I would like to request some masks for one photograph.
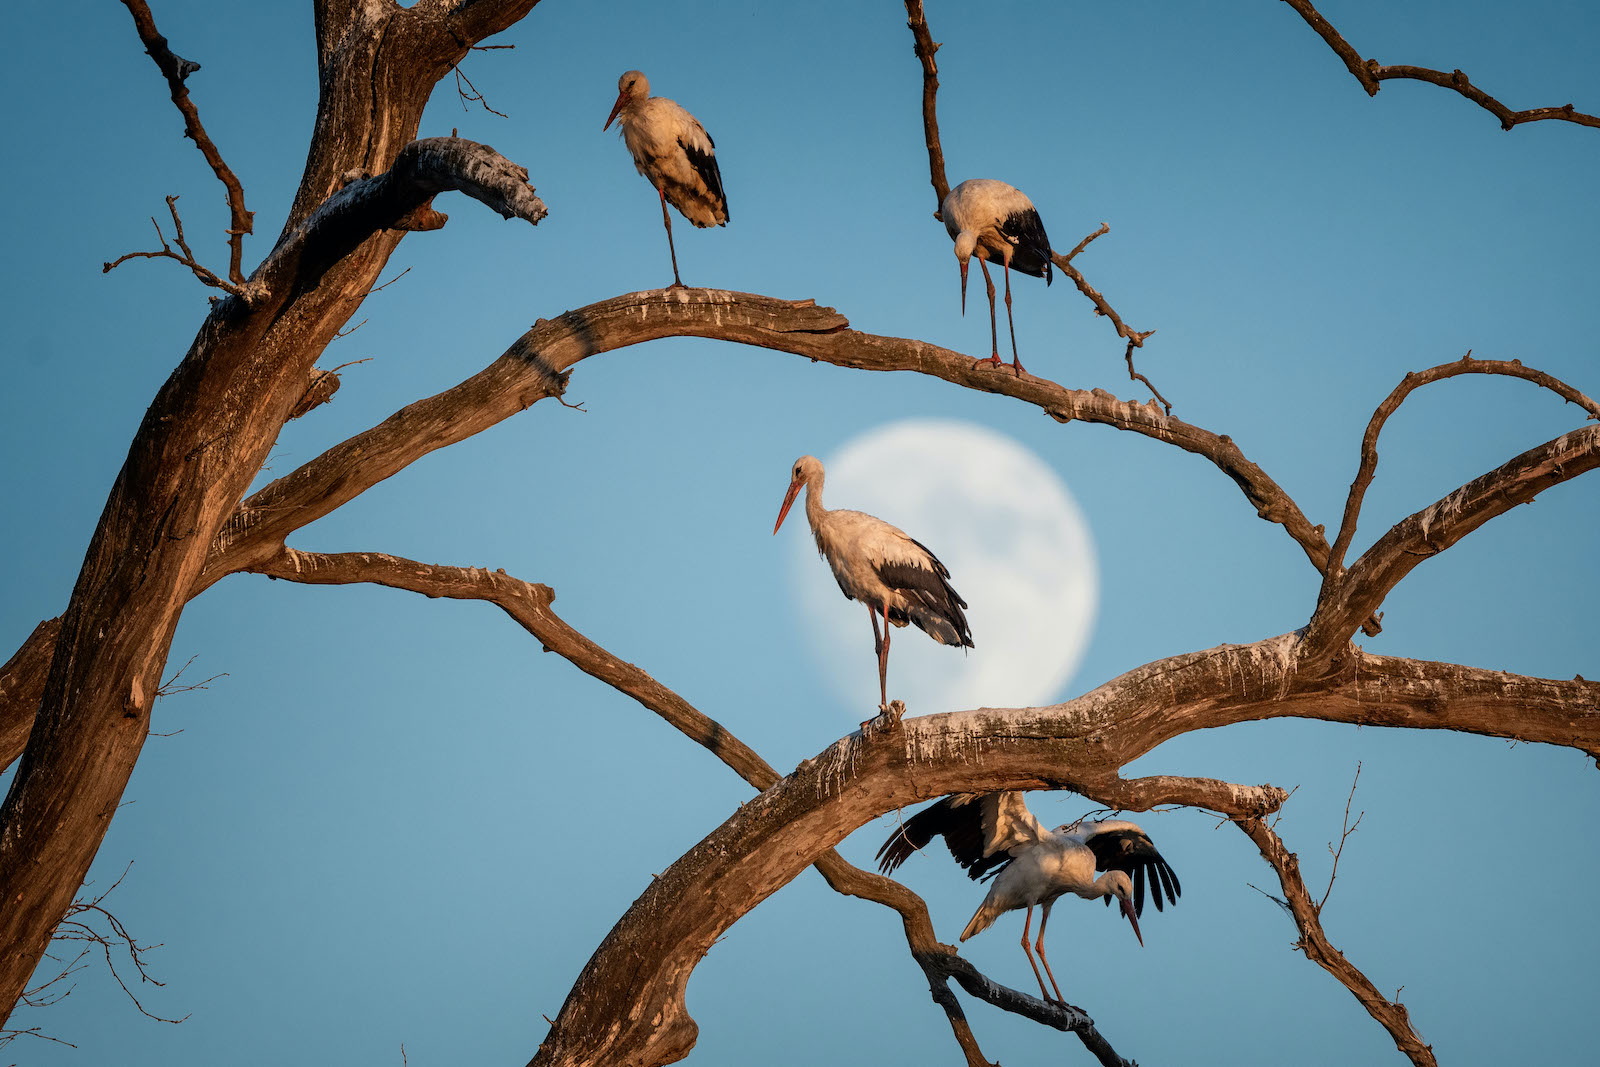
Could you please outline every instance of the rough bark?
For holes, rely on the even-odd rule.
[[[142,747],[172,634],[221,525],[233,511],[299,397],[313,362],[375,281],[399,235],[388,232],[388,209],[406,201],[409,188],[420,203],[439,180],[438,155],[425,146],[414,151],[405,174],[361,182],[326,205],[312,173],[280,244],[237,294],[218,302],[143,419],[97,526],[66,612],[25,751],[0,814],[0,965],[0,1023],[8,1016],[93,859]],[[358,105],[375,134],[359,145],[335,138],[313,150],[319,175],[366,164],[369,172],[383,172],[414,135],[430,86],[421,75],[467,47],[392,5],[369,4],[353,15],[340,43],[362,53],[338,63],[344,82],[323,85],[323,102],[347,111]],[[474,168],[457,185],[469,192],[486,190],[497,181]],[[521,194],[506,186],[491,205],[501,210]]]

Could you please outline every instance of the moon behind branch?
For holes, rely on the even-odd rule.
[[[1046,462],[1014,440],[979,425],[957,420],[914,419],[892,422],[852,439],[825,461],[827,507],[865,510],[901,528],[931,549],[951,571],[952,583],[966,601],[976,648],[965,652],[938,645],[913,628],[895,629],[888,665],[888,697],[906,701],[910,715],[988,706],[1028,706],[1051,702],[1077,668],[1091,634],[1098,593],[1098,570],[1088,526],[1068,489]],[[840,698],[847,715],[860,720],[875,712],[878,693],[870,623],[861,604],[843,599],[807,531],[792,539],[791,577],[818,668]]]

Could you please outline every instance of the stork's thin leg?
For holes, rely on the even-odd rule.
[[[880,653],[879,665],[881,706],[887,710],[888,704],[886,693],[886,666],[891,634],[887,603],[883,607],[883,638]]]
[[[672,230],[668,208],[664,193],[664,188],[658,188],[658,194],[660,198],[663,219],[669,242],[669,247],[674,275],[674,282],[670,288],[685,288],[679,275],[672,235]]]
[[[1057,1002],[1066,1004],[1055,979],[1046,955],[1043,943],[1046,925],[1053,901],[1042,905],[1040,928],[1035,946],[1039,959],[1043,963],[1046,973],[1049,977]]]
[[[998,366],[1001,361],[998,353],[996,311],[996,290],[984,259],[977,258],[985,280],[991,319],[991,341],[992,353],[988,360],[993,365]]]
[[[1013,351],[1013,367],[1019,377],[1024,370],[1018,358],[1012,313],[1012,298],[1009,280],[1009,260],[1004,260],[1003,264],[1005,285],[1004,292],[1004,300],[1007,310],[1011,344]]]
[[[1044,981],[1034,960],[1029,943],[1029,932],[1033,907],[1029,905],[1026,913],[1024,929],[1021,941],[1021,945],[1038,982],[1041,993],[1041,998],[1048,1002],[1051,998],[1045,988]]]

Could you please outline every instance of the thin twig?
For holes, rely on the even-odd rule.
[[[1133,353],[1136,346],[1134,340],[1129,339],[1125,353],[1125,358],[1128,368],[1130,379],[1142,382],[1152,393],[1156,400],[1160,402],[1169,416],[1172,412],[1172,406],[1148,379],[1142,374],[1136,371],[1133,360]]]
[[[469,102],[477,102],[487,111],[501,117],[510,117],[504,113],[498,111],[488,104],[484,96],[461,69],[459,64],[451,69],[455,77],[457,90],[464,111],[469,110],[468,106]],[[464,81],[466,88],[462,89]]]
[[[1350,824],[1349,813],[1361,771],[1362,764],[1359,760],[1344,812],[1341,835],[1337,849],[1329,841],[1328,849],[1333,859],[1329,880],[1323,896],[1316,905],[1316,912],[1320,916],[1328,898],[1337,875],[1337,868],[1346,842],[1351,834],[1355,832],[1364,816],[1364,811],[1359,813],[1354,824]]]
[[[170,195],[165,198],[175,229],[175,240],[181,252],[174,252],[168,243],[160,226],[152,216],[151,221],[162,247],[160,251],[134,252],[125,254],[115,260],[102,263],[102,273],[108,273],[127,260],[137,258],[170,258],[188,267],[195,276],[206,285],[223,290],[239,297],[245,293],[241,286],[220,277],[196,261],[185,240],[181,219],[176,208],[177,195]]]
[[[225,186],[231,219],[227,232],[230,249],[229,279],[236,285],[242,285],[246,280],[242,270],[242,238],[253,230],[253,213],[246,210],[242,185],[223,159],[201,123],[196,107],[190,98],[185,85],[186,77],[200,69],[200,64],[181,58],[171,51],[166,40],[158,31],[148,5],[142,0],[123,0],[133,17],[139,37],[168,83],[172,100],[185,120],[185,136],[193,140],[217,177]]]
[[[1370,58],[1363,58],[1308,0],[1285,0],[1332,49],[1370,96],[1375,96],[1385,79],[1406,79],[1423,81],[1454,91],[1493,114],[1500,120],[1502,129],[1508,131],[1520,124],[1544,120],[1561,120],[1600,129],[1600,116],[1578,113],[1571,104],[1514,111],[1472,84],[1466,74],[1458,69],[1447,73],[1429,68],[1406,65],[1382,65]]]
[[[1068,253],[1062,258],[1065,262],[1069,262],[1085,249],[1090,244],[1100,237],[1111,232],[1108,224],[1102,223],[1098,229],[1085,237]]]

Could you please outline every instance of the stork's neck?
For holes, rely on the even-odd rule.
[[[955,238],[955,254],[958,260],[965,262],[969,260],[976,250],[978,242],[978,233],[974,230],[967,229],[959,232]]]
[[[808,478],[805,484],[806,498],[805,508],[808,521],[813,531],[818,530],[826,512],[823,506],[822,499],[824,476],[819,472],[812,477]]]
[[[1107,871],[1092,883],[1074,891],[1081,897],[1088,899],[1097,899],[1103,897],[1114,896],[1115,892],[1113,885],[1113,871]]]

